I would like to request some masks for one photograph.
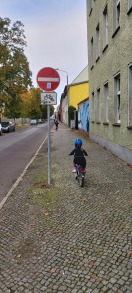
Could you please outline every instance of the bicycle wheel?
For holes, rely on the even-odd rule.
[[[79,183],[80,187],[83,187],[84,185],[84,176],[80,171],[79,176]]]

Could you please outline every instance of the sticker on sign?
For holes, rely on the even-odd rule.
[[[50,93],[48,92],[43,92],[45,93],[41,93],[41,105],[56,105],[57,103],[57,93],[55,92]]]

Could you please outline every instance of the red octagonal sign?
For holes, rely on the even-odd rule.
[[[54,69],[50,67],[46,67],[44,68],[43,68],[38,72],[37,77],[37,83],[38,85],[42,90],[50,92],[55,90],[59,85],[60,81],[60,77],[57,71]]]

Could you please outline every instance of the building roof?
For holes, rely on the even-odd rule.
[[[88,71],[88,64],[80,73],[71,83],[71,85],[74,84],[85,82],[87,82],[89,80]]]

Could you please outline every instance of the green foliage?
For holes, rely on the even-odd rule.
[[[31,119],[47,118],[47,105],[42,105],[40,104],[41,90],[40,88],[32,88],[30,91],[30,107],[28,107],[28,111],[27,116],[28,117]],[[50,116],[52,116],[54,112],[54,108],[51,104],[50,106]]]
[[[42,118],[47,119],[47,105],[41,105],[42,117]],[[50,117],[53,115],[54,111],[54,106],[52,105],[50,105]]]
[[[16,21],[11,27],[11,20],[8,18],[3,18],[5,19],[0,18],[0,101],[5,103],[6,110],[5,110],[9,118],[10,117],[17,118],[20,114],[20,106],[21,102],[20,95],[22,91],[26,89],[32,85],[31,78],[31,72],[29,68],[29,64],[26,57],[24,53],[24,48],[26,44],[24,32],[23,25],[20,21]]]
[[[19,118],[21,115],[21,102],[20,98],[15,97],[8,102],[8,107],[5,108],[5,110],[4,115],[8,118],[13,118],[15,121],[15,118]]]
[[[37,119],[41,118],[41,114],[40,101],[41,90],[38,88],[33,88],[32,90],[31,88],[30,95],[30,107],[29,111],[28,116],[30,119]]]
[[[69,106],[68,111],[69,123],[71,122],[69,121],[74,119],[74,111],[77,109],[73,106]]]

